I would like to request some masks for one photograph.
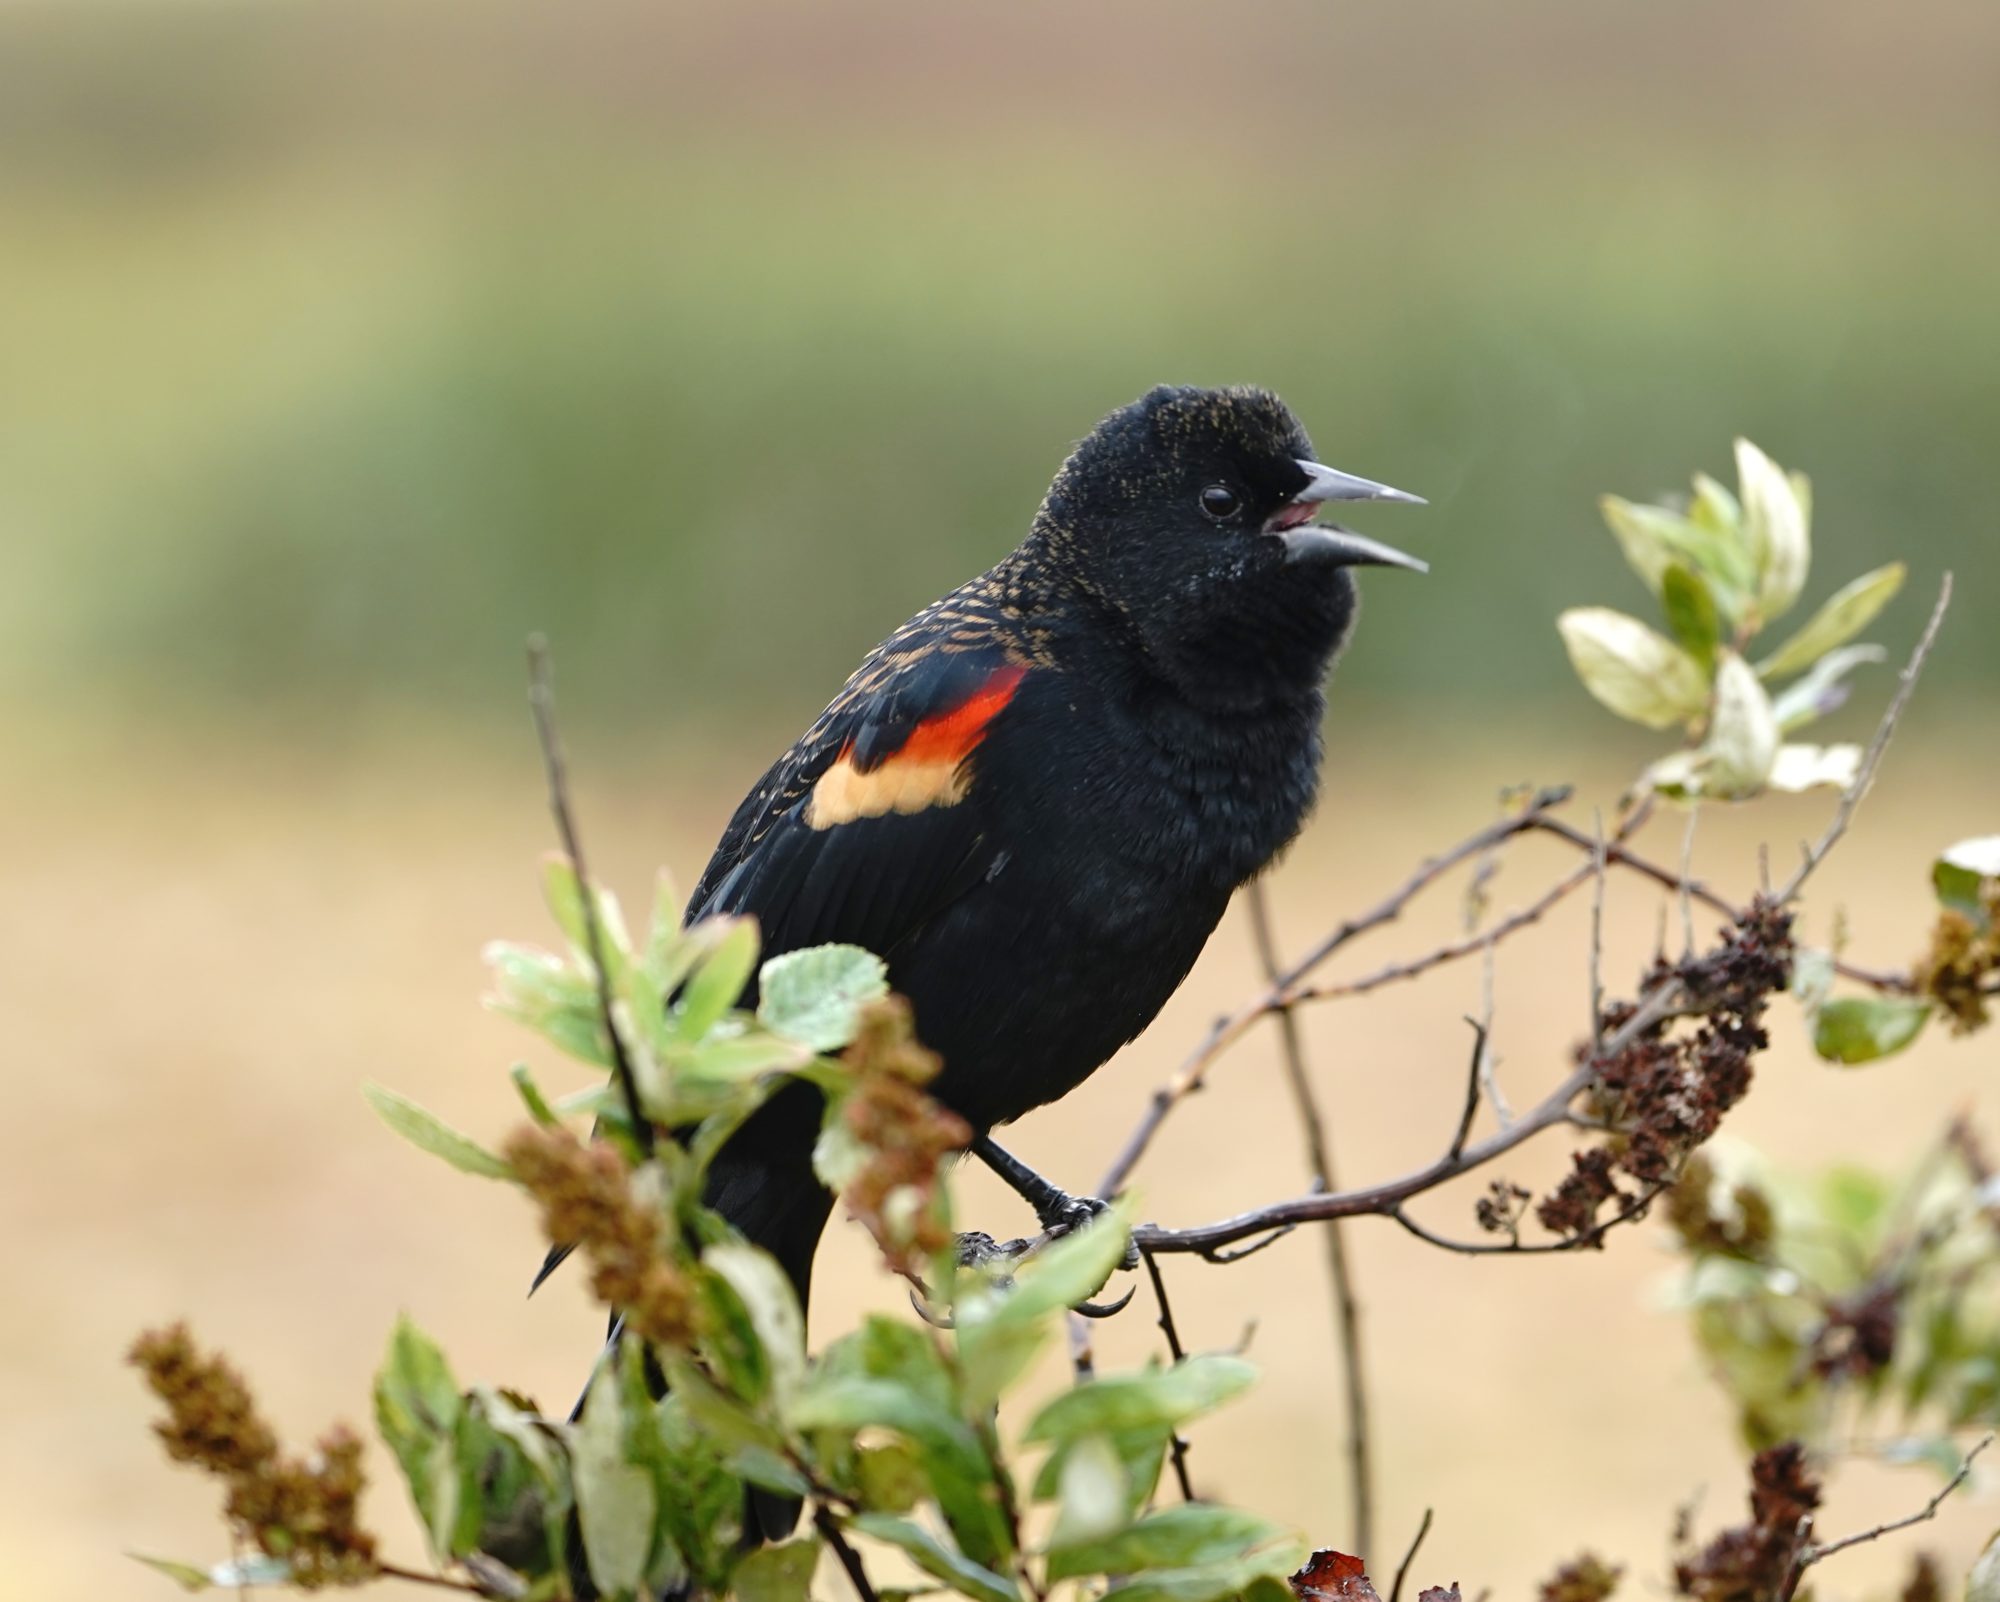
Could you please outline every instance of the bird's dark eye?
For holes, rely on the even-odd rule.
[[[1211,520],[1222,522],[1234,517],[1240,508],[1240,500],[1236,493],[1225,484],[1214,484],[1205,488],[1198,499],[1202,510]]]

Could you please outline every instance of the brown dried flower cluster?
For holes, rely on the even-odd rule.
[[[1539,1588],[1539,1602],[1603,1602],[1615,1592],[1624,1572],[1621,1566],[1610,1564],[1587,1550],[1570,1562],[1560,1567]]]
[[[1913,980],[1918,992],[1934,1000],[1951,1019],[1952,1032],[1963,1036],[1988,1022],[1989,984],[2000,971],[2000,879],[1984,885],[1981,898],[1983,922],[1954,907],[1944,910],[1932,932],[1930,947],[1915,969]]]
[[[855,1079],[842,1111],[847,1130],[871,1155],[843,1192],[845,1206],[874,1235],[892,1269],[907,1275],[919,1275],[927,1258],[954,1243],[935,1206],[938,1166],[945,1154],[965,1148],[973,1136],[969,1126],[921,1089],[940,1071],[941,1060],[915,1040],[910,1008],[900,996],[890,996],[870,1005],[863,1014],[857,1035],[842,1057]]]
[[[377,1576],[374,1537],[359,1526],[359,1498],[365,1483],[359,1438],[339,1425],[319,1440],[317,1462],[281,1456],[274,1431],[260,1417],[246,1383],[226,1359],[198,1351],[184,1323],[142,1334],[127,1354],[167,1409],[167,1418],[154,1426],[171,1459],[196,1465],[225,1480],[227,1518],[264,1553],[290,1562],[294,1583],[305,1589],[363,1583]]]
[[[1750,1521],[1722,1532],[1699,1551],[1679,1558],[1674,1571],[1677,1592],[1700,1602],[1768,1602],[1781,1595],[1804,1538],[1802,1523],[1821,1503],[1821,1487],[1800,1444],[1794,1440],[1760,1451],[1751,1464]]]
[[[1770,995],[1788,985],[1792,964],[1791,913],[1763,899],[1750,908],[1714,952],[1673,965],[1657,964],[1644,989],[1676,982],[1686,998],[1677,1018],[1664,1019],[1599,1064],[1593,1111],[1617,1132],[1606,1146],[1575,1153],[1573,1170],[1536,1209],[1543,1226],[1567,1238],[1590,1236],[1606,1203],[1622,1207],[1672,1182],[1689,1156],[1715,1133],[1724,1115],[1749,1091],[1753,1057],[1770,1043],[1761,1021]],[[1639,1007],[1622,1003],[1606,1009],[1603,1025],[1608,1035],[1626,1026]],[[1700,1017],[1696,1028],[1676,1031],[1673,1026],[1690,1014]],[[1620,1188],[1620,1174],[1639,1182],[1637,1197]],[[1580,1061],[1592,1048],[1579,1047]]]
[[[687,1347],[698,1334],[696,1301],[688,1278],[671,1258],[672,1237],[663,1212],[634,1193],[632,1171],[617,1148],[607,1141],[582,1142],[564,1128],[529,1125],[513,1133],[501,1153],[541,1209],[544,1232],[553,1243],[574,1243],[590,1263],[592,1293],[609,1309],[623,1314],[630,1328],[653,1344]]]

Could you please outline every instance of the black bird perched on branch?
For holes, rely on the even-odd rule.
[[[983,1137],[993,1128],[1068,1093],[1149,1023],[1186,975],[1234,893],[1293,838],[1315,799],[1325,678],[1355,619],[1355,565],[1425,566],[1388,546],[1312,519],[1325,502],[1419,499],[1319,464],[1306,433],[1280,399],[1257,389],[1159,388],[1102,420],[1060,469],[1023,542],[993,568],[916,614],[870,655],[827,709],[741,802],[690,899],[687,918],[754,913],[768,955],[826,942],[852,942],[880,954],[945,1069],[931,1089],[982,1136],[978,1151],[1022,1186],[1047,1221],[1077,1204],[1028,1175]],[[708,1203],[783,1264],[803,1302],[831,1199],[811,1172],[819,1095],[801,1083],[777,1095],[730,1140],[711,1169]]]

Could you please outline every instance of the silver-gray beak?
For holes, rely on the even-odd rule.
[[[1295,459],[1297,466],[1308,475],[1308,485],[1294,497],[1297,502],[1316,503],[1335,501],[1386,501],[1420,505],[1427,504],[1421,497],[1305,459]]]
[[[1428,563],[1387,545],[1346,529],[1326,524],[1306,523],[1281,531],[1277,536],[1285,545],[1287,563],[1312,562],[1338,566],[1379,565],[1398,567],[1421,573],[1428,573]]]

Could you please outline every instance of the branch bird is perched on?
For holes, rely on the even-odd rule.
[[[797,743],[771,767],[739,806],[689,901],[689,921],[724,912],[756,915],[767,955],[833,941],[878,952],[945,1068],[931,1089],[978,1132],[982,1156],[1008,1170],[987,1132],[1071,1091],[1151,1021],[1188,972],[1232,896],[1294,837],[1315,799],[1325,678],[1355,619],[1355,565],[1425,566],[1390,547],[1313,519],[1329,501],[1417,501],[1417,497],[1320,465],[1302,427],[1278,398],[1258,389],[1159,388],[1103,419],[1063,465],[1022,543],[991,569],[920,612],[879,645]],[[819,1093],[799,1082],[772,1099],[732,1137],[710,1170],[708,1203],[785,1266],[803,1303],[831,1199],[812,1174]],[[1046,1222],[1078,1204],[1047,1189],[1031,1196]]]

